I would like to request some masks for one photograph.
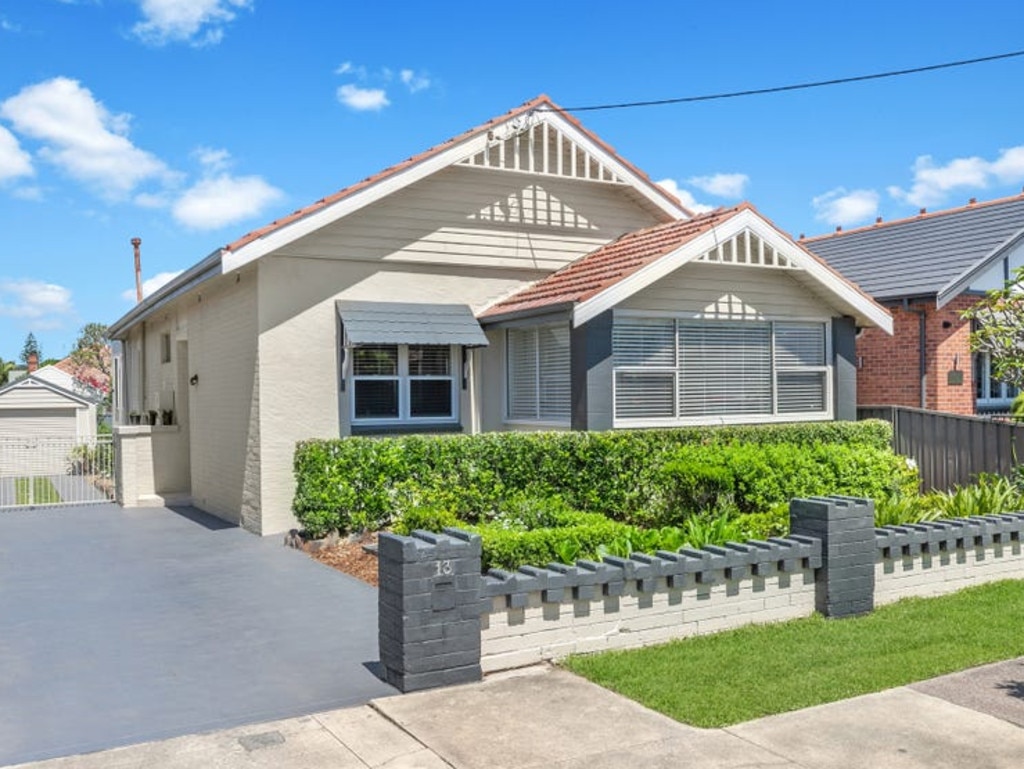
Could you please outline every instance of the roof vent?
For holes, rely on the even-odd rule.
[[[925,208],[921,208],[919,212],[919,215],[924,215],[927,213],[927,209]]]
[[[971,197],[969,200],[968,205],[971,206],[975,205],[977,203],[977,199],[975,197]]]
[[[883,217],[881,216],[877,216],[875,222],[876,226],[877,224],[881,224],[883,221]]]
[[[842,226],[840,225],[841,226],[837,226],[835,231],[838,232],[836,233],[842,232]]]
[[[800,233],[798,240],[802,240],[801,241],[805,239],[805,235],[804,233]]]

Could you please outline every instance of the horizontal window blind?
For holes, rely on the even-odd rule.
[[[570,333],[566,324],[508,330],[506,335],[507,417],[513,420],[569,421],[571,404]]]
[[[748,323],[744,324],[688,323],[678,325],[680,372],[679,408],[681,416],[771,413],[772,397],[771,374],[771,327],[766,324]]]
[[[625,420],[655,420],[808,413],[818,414],[828,411],[828,367],[825,324],[810,322],[705,321],[664,318],[626,317],[615,319],[612,336],[615,384],[615,418]]]

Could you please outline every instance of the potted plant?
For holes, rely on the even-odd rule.
[[[148,424],[152,425],[156,425],[157,423],[158,412],[155,410],[150,410],[146,413],[148,413],[148,420],[149,418]]]
[[[163,409],[160,413],[161,424],[166,425],[170,425],[174,424],[174,414],[173,410],[169,409]]]
[[[132,425],[139,425],[141,422],[141,414],[137,411],[131,411],[129,414],[129,423]]]

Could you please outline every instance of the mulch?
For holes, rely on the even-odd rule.
[[[378,586],[378,574],[377,555],[368,552],[363,548],[370,545],[375,546],[377,541],[376,532],[356,538],[341,541],[334,545],[319,548],[315,551],[307,550],[311,557],[322,563],[374,586]]]

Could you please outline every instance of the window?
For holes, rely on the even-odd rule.
[[[457,348],[446,345],[366,345],[352,348],[353,421],[451,421],[457,417],[457,394],[453,372],[455,368],[453,361]]]
[[[568,323],[508,330],[506,335],[507,347],[506,365],[507,377],[507,402],[506,415],[509,420],[566,423],[570,422],[571,398],[570,375],[570,337]]]
[[[162,333],[160,336],[160,347],[161,363],[171,363],[171,335],[168,333]]]
[[[994,409],[1008,409],[1013,400],[1018,393],[1018,388],[1014,385],[999,381],[993,377],[991,361],[989,353],[976,353],[974,359],[975,391],[977,406],[981,408]]]
[[[829,411],[826,324],[789,322],[724,322],[617,316],[613,328],[615,415],[616,423],[663,423],[714,419],[740,421],[751,416],[826,415]]]

